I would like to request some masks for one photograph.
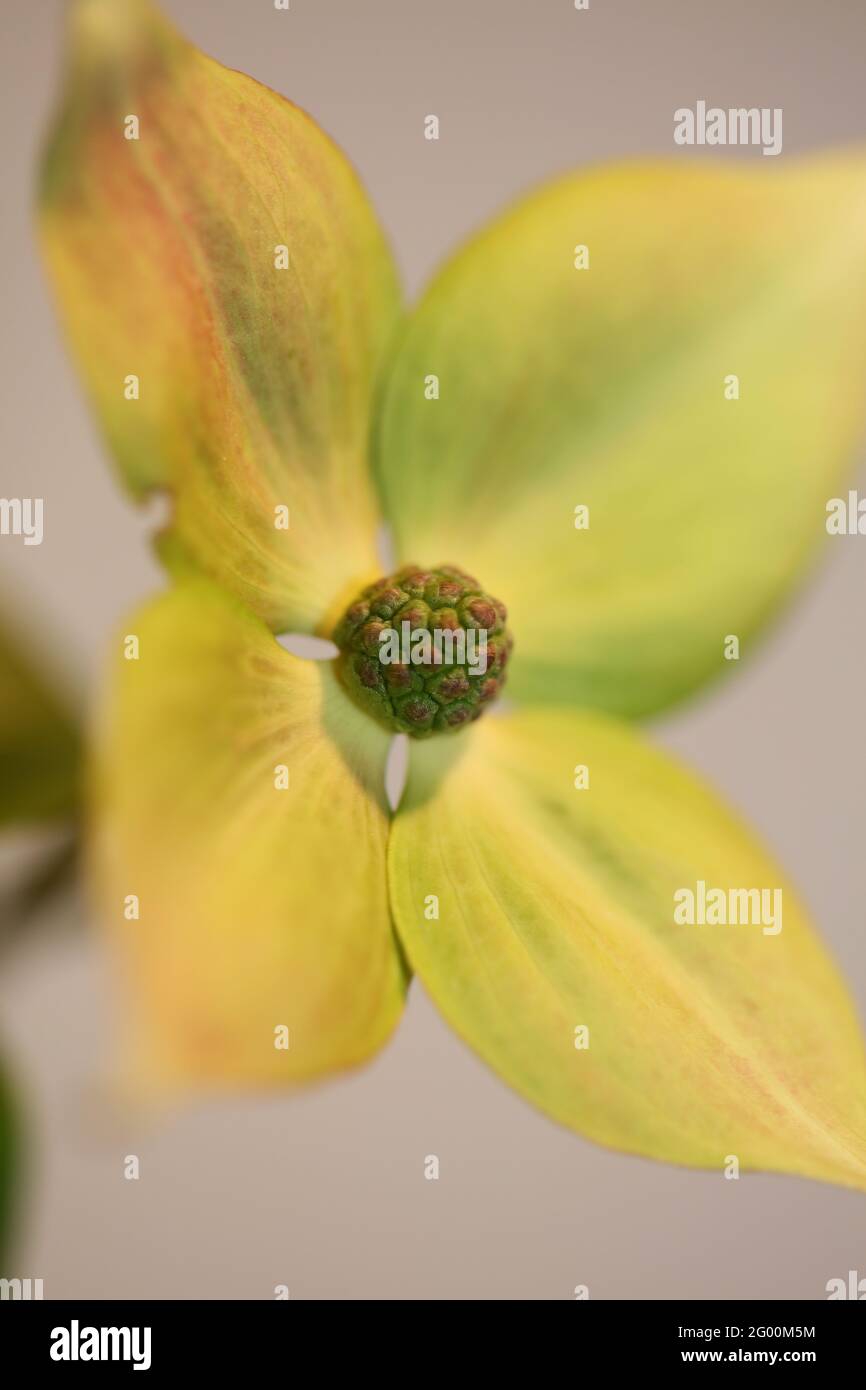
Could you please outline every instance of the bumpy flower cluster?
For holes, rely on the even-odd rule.
[[[474,578],[451,564],[428,570],[409,565],[365,588],[339,621],[332,638],[339,648],[338,669],[343,685],[357,703],[387,728],[417,737],[459,729],[479,717],[501,692],[513,641],[506,627],[507,613],[504,604],[485,593]]]

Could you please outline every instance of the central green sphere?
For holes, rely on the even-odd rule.
[[[410,564],[366,587],[348,608],[332,634],[339,651],[337,666],[340,679],[353,700],[385,727],[418,738],[458,729],[477,719],[501,692],[513,641],[506,627],[506,606],[485,592],[474,578],[452,564],[429,569]]]

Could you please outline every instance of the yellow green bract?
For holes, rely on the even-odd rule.
[[[469,243],[433,281],[403,334],[390,374],[378,430],[378,469],[401,560],[447,552],[506,597],[521,656],[508,682],[511,696],[640,715],[663,708],[727,666],[719,657],[726,635],[736,634],[746,655],[751,636],[779,604],[824,532],[825,510],[861,437],[866,380],[866,161],[840,157],[772,172],[649,163],[604,168],[569,176],[523,200]],[[419,383],[437,375],[439,400],[427,400]],[[575,269],[575,248],[586,247],[590,268]]]
[[[399,305],[392,261],[365,196],[345,157],[304,113],[261,85],[210,60],[180,38],[145,0],[85,0],[72,11],[73,61],[44,162],[40,208],[41,236],[69,337],[114,455],[134,493],[164,485],[172,494],[174,541],[276,630],[314,631],[346,585],[375,572],[374,509],[365,461],[373,381]]]
[[[155,601],[128,622],[126,634],[137,638],[137,659],[126,659],[126,646],[115,660],[97,756],[93,793],[101,812],[93,859],[111,939],[137,1006],[128,1021],[133,1073],[141,1085],[196,1083],[212,1086],[302,1080],[363,1061],[387,1039],[401,1011],[405,980],[390,926],[385,877],[387,822],[382,781],[388,739],[345,699],[328,665],[303,661],[282,650],[259,620],[204,581],[190,581]]]
[[[866,1060],[851,1004],[785,875],[726,807],[695,779],[625,726],[598,715],[538,710],[482,722],[445,769],[432,744],[419,747],[389,849],[391,894],[397,925],[412,965],[451,1024],[507,1081],[560,1121],[605,1144],[671,1161],[719,1169],[732,1154],[743,1167],[790,1171],[866,1187]],[[674,923],[675,893],[698,884],[781,890],[781,931],[766,935],[761,924],[694,925]],[[589,768],[588,785],[575,788],[575,767]],[[439,916],[430,918],[430,894]]]

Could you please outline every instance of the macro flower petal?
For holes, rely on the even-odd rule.
[[[382,783],[388,740],[345,697],[326,662],[304,661],[284,651],[260,620],[205,580],[193,579],[151,602],[130,619],[118,644],[98,729],[93,782],[92,864],[102,914],[123,981],[128,1073],[136,1087],[166,1090],[296,1082],[361,1063],[385,1043],[401,1012],[406,977],[388,915],[385,858],[388,818]]]
[[[537,709],[483,722],[444,759],[435,744],[413,746],[409,782],[389,845],[389,879],[396,926],[412,967],[449,1023],[506,1082],[552,1117],[593,1140],[631,1153],[721,1171],[735,1159],[742,1169],[770,1169],[866,1188],[866,1060],[854,1011],[843,984],[784,874],[735,815],[695,778],[621,722],[602,714]]]
[[[393,262],[365,193],[342,153],[306,114],[253,79],[221,66],[181,38],[148,0],[73,0],[67,84],[45,153],[40,190],[40,224],[45,257],[69,341],[122,476],[135,496],[166,488],[174,501],[170,553],[183,555],[235,593],[276,631],[316,631],[341,595],[375,570],[376,505],[367,467],[372,387],[398,311],[399,294]]]
[[[392,362],[377,427],[376,464],[386,510],[395,530],[398,561],[460,563],[508,603],[516,641],[509,694],[546,703],[571,703],[631,716],[658,711],[734,664],[790,590],[827,529],[829,499],[847,496],[845,474],[862,436],[866,382],[866,185],[863,156],[849,154],[767,168],[649,162],[599,168],[564,178],[526,198],[475,237],[437,276],[405,328]]]

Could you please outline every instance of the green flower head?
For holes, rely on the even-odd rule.
[[[346,611],[333,634],[341,654],[336,665],[343,684],[354,700],[387,728],[419,738],[438,732],[453,732],[478,719],[501,693],[513,645],[504,604],[483,591],[477,581],[453,565],[425,571],[416,565],[410,565],[367,586]]]

